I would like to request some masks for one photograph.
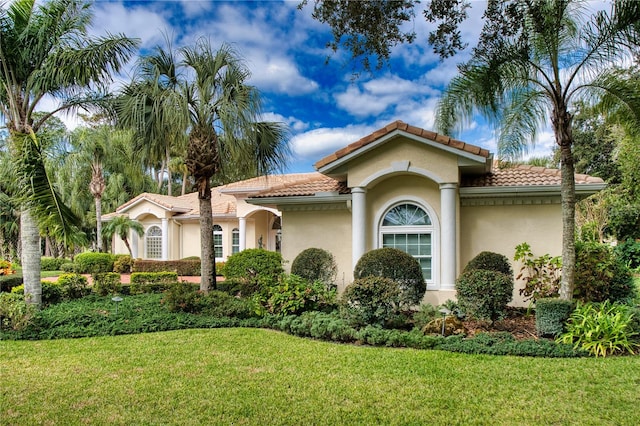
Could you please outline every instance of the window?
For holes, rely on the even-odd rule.
[[[146,257],[150,259],[162,259],[162,231],[160,227],[154,225],[148,228],[145,234],[146,241]]]
[[[239,229],[235,227],[232,231],[232,254],[238,253],[240,250],[240,236]]]
[[[214,225],[213,228],[214,251],[216,259],[217,258],[222,258],[223,256],[222,230],[222,227],[219,225]]]
[[[433,225],[431,219],[426,211],[415,204],[404,203],[396,205],[387,211],[383,218],[380,230],[381,237],[380,239],[382,247],[392,247],[403,251],[411,255],[418,260],[421,266],[423,275],[427,282],[433,281],[432,259],[433,255]]]

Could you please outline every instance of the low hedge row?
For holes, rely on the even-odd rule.
[[[22,274],[17,273],[10,275],[0,275],[0,292],[11,292],[12,288],[19,286],[23,283],[23,279]]]
[[[180,276],[199,276],[201,273],[201,264],[200,260],[194,259],[162,261],[154,260],[143,260],[139,259],[134,261],[133,265],[132,272],[156,272],[175,271]]]

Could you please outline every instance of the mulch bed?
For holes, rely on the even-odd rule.
[[[485,332],[509,332],[518,340],[537,338],[535,324],[535,316],[532,312],[527,315],[526,310],[518,308],[510,308],[508,312],[507,317],[501,320],[497,321],[492,325],[486,322],[476,321],[462,321],[468,332],[468,336],[473,336],[478,333]]]

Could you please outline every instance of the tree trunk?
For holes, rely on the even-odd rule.
[[[42,302],[41,269],[41,258],[39,228],[36,222],[28,210],[21,210],[21,236],[22,266],[25,300],[29,303],[40,306]]]
[[[101,197],[94,197],[96,214],[96,232],[97,252],[103,252],[102,230],[101,215],[102,217],[101,208]]]
[[[166,157],[167,173],[168,179],[167,194],[168,196],[172,196],[172,175],[170,163],[170,148],[171,147],[167,146],[165,152]]]
[[[181,195],[183,195],[183,197],[186,193],[186,190],[188,177],[188,173],[186,170],[183,174],[182,179]]]
[[[572,136],[571,125],[572,117],[564,107],[554,111],[552,119],[556,140],[560,147],[561,159],[561,197],[562,219],[562,275],[560,289],[560,298],[564,300],[572,300],[573,296],[575,277],[575,177],[574,161],[572,151]]]
[[[206,179],[206,183],[198,185],[199,189],[200,227],[201,251],[201,276],[200,291],[207,292],[212,289],[216,289],[215,254],[214,250],[213,229],[212,209],[211,200],[211,191],[209,179]]]

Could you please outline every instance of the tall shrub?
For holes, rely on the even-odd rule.
[[[284,271],[282,266],[283,260],[280,253],[269,251],[262,249],[247,249],[232,255],[228,258],[224,268],[225,279],[239,282],[241,290],[245,295],[249,295],[267,288],[274,285],[278,282],[278,278]]]
[[[341,300],[341,315],[351,323],[356,326],[373,325],[378,325],[382,326],[400,312],[402,297],[399,286],[392,279],[378,276],[368,276],[363,278],[359,278],[346,287]]]
[[[505,256],[498,253],[487,251],[483,251],[474,257],[466,266],[463,272],[465,272],[474,269],[487,270],[500,272],[508,276],[513,276],[513,271],[509,259]]]
[[[472,269],[462,273],[456,282],[456,286],[458,302],[461,310],[469,317],[481,320],[487,320],[492,322],[504,316],[507,305],[511,300],[514,284],[513,277],[508,276],[500,272],[478,269]]]
[[[115,258],[114,254],[91,252],[86,252],[77,255],[74,259],[78,273],[85,274],[91,274],[107,272],[112,272]]]
[[[393,248],[380,248],[365,253],[359,260],[356,265],[354,272],[354,278],[378,277],[382,277],[390,279],[399,287],[400,293],[400,305],[404,309],[420,304],[426,290],[426,283],[422,273],[421,267],[418,261],[410,255],[400,250]]]
[[[311,282],[318,281],[322,283],[328,288],[333,288],[335,285],[335,280],[337,272],[337,266],[334,256],[329,252],[323,249],[317,248],[308,248],[299,253],[293,261],[291,269],[291,273],[298,276],[306,279]]]

